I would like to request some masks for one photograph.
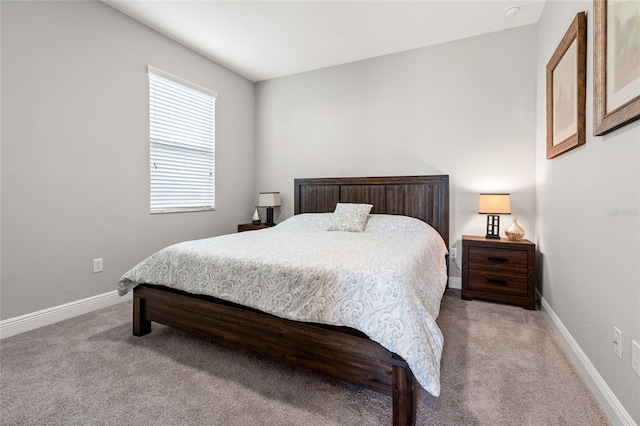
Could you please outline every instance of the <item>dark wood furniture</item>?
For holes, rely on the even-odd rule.
[[[259,230],[272,227],[276,225],[274,224],[261,223],[259,224],[248,223],[244,224],[239,224],[238,227],[238,232],[242,232],[255,230]]]
[[[466,300],[479,299],[518,305],[528,309],[535,310],[535,271],[536,257],[535,244],[528,240],[513,241],[503,238],[499,240],[493,240],[478,236],[470,236],[462,235],[462,286],[461,297]]]
[[[393,425],[415,425],[417,404],[417,383],[410,369],[403,359],[354,329],[291,321],[211,297],[194,295],[158,286],[145,284],[135,287],[133,309],[133,335],[140,336],[149,333],[153,321],[234,346],[250,350],[317,371],[347,382],[391,395],[393,400]],[[373,212],[413,216],[429,223],[442,235],[448,245],[449,221],[449,196],[448,175],[432,176],[307,179],[295,179],[294,214],[317,212],[332,212],[337,202],[364,202],[374,204]]]

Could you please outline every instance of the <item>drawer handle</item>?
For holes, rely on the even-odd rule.
[[[487,281],[488,283],[492,284],[505,286],[508,285],[508,281],[506,280],[498,279],[494,279],[488,278]]]
[[[499,257],[488,257],[487,259],[492,262],[501,263],[507,263],[508,261],[508,259]]]

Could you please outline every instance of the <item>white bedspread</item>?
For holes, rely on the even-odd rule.
[[[205,294],[254,308],[291,320],[347,326],[360,330],[389,350],[403,357],[422,386],[435,397],[440,395],[439,375],[443,338],[436,322],[447,278],[445,260],[446,246],[439,234],[425,222],[402,216],[370,215],[364,232],[325,231],[331,214],[298,214],[273,228],[180,243],[161,250],[140,263],[124,275],[118,283],[119,294],[124,295],[139,283],[163,285],[195,294]]]

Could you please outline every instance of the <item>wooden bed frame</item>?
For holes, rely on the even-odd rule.
[[[256,352],[322,373],[353,384],[391,395],[393,400],[393,426],[415,425],[417,405],[417,382],[405,361],[358,331],[350,328],[290,321],[259,311],[211,297],[190,294],[160,286],[144,284],[134,288],[133,318],[133,335],[140,336],[150,333],[153,321],[233,346]],[[333,212],[337,202],[373,203],[372,213],[400,214],[415,217],[428,223],[440,233],[447,245],[449,234],[449,180],[447,175],[429,176],[295,179],[294,213]]]

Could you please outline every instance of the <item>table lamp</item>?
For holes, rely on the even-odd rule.
[[[259,192],[259,200],[258,207],[266,207],[267,214],[266,223],[268,225],[275,225],[273,218],[273,208],[276,207],[281,206],[280,192]]]
[[[510,198],[509,194],[491,194],[481,193],[479,199],[479,203],[478,214],[487,214],[487,225],[486,238],[491,239],[500,239],[499,230],[500,214],[511,214],[510,209]]]

